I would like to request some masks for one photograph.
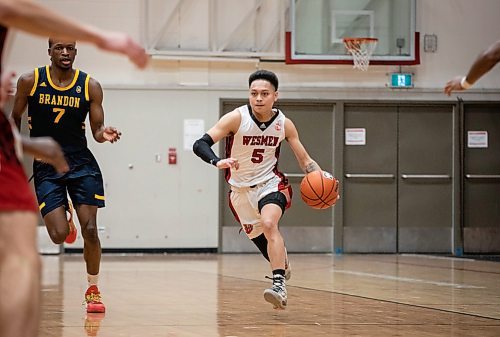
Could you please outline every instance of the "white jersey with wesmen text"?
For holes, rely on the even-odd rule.
[[[253,114],[249,105],[245,105],[237,108],[241,115],[241,122],[238,131],[227,139],[226,146],[226,158],[232,157],[238,159],[239,165],[239,170],[231,169],[226,171],[226,179],[231,186],[238,187],[249,187],[263,183],[277,176],[284,180],[284,175],[278,171],[278,161],[280,150],[280,144],[285,138],[285,115],[278,109],[273,109],[274,115],[269,122],[259,122]]]

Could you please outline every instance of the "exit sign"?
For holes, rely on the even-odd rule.
[[[390,87],[393,88],[413,88],[413,74],[407,73],[391,73],[390,76]]]

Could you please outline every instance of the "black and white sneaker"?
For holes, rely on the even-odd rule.
[[[285,309],[287,305],[287,293],[285,285],[285,278],[281,275],[273,275],[273,286],[269,289],[264,290],[264,297],[266,301],[272,304],[274,309]]]

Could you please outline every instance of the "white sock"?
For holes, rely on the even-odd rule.
[[[96,275],[87,274],[88,285],[89,287],[93,285],[97,286],[98,282],[99,275],[98,274]]]

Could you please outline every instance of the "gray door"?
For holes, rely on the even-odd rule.
[[[345,252],[451,252],[453,186],[452,181],[453,153],[453,111],[451,106],[411,106],[397,105],[375,106],[345,105],[345,121],[346,143],[344,151],[344,184],[343,243]],[[349,145],[347,134],[352,129],[365,130],[365,145]]]
[[[451,106],[401,106],[399,110],[399,116],[398,159],[399,163],[398,186],[398,252],[435,252],[448,253],[452,251],[452,236],[453,190],[452,179],[453,157],[453,112]]]
[[[464,169],[463,192],[463,203],[464,251],[468,253],[500,253],[500,104],[495,104],[465,104],[464,109]]]
[[[343,247],[345,252],[397,252],[397,186],[396,182],[397,168],[397,107],[383,106],[367,106],[345,105],[344,125],[346,129],[346,133],[365,130],[365,142],[351,142],[347,141],[344,150],[344,161],[343,212]]]
[[[304,174],[300,168],[294,155],[286,141],[281,146],[279,162],[279,170],[287,175],[293,191],[292,206],[286,212],[280,222],[280,229],[284,237],[289,252],[331,252],[333,248],[333,208],[326,210],[315,210],[305,205],[300,197],[300,182]],[[301,141],[310,155],[324,170],[332,172],[333,164],[333,111],[334,107],[332,103],[305,103],[288,101],[280,101],[277,105],[294,124],[298,130]],[[257,251],[253,244],[248,240],[243,232],[238,234],[240,226],[236,221],[228,205],[228,185],[221,175],[221,251],[226,252],[253,252]],[[223,101],[221,114],[226,113],[248,101]],[[224,140],[219,148],[223,151],[225,144]]]

